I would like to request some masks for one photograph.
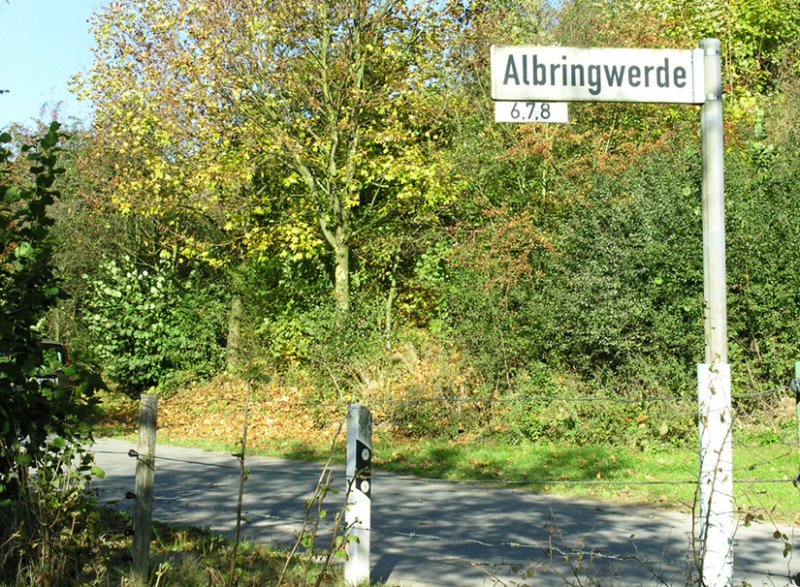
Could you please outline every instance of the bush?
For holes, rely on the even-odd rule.
[[[224,352],[219,340],[224,340],[225,308],[221,291],[216,291],[204,284],[198,271],[191,268],[173,266],[169,255],[163,254],[150,269],[141,268],[128,256],[103,262],[98,276],[89,280],[85,317],[93,343],[92,347],[108,376],[128,392],[140,392],[149,388],[169,388],[171,382],[211,376],[221,369]]]
[[[461,257],[470,261],[450,264],[453,279],[446,299],[456,344],[468,352],[468,361],[491,387],[527,402],[547,392],[574,397],[606,390],[610,398],[645,387],[647,395],[681,397],[696,386],[694,365],[704,359],[701,169],[698,153],[690,149],[650,154],[620,177],[598,174],[585,201],[563,211],[563,216],[525,233],[500,214],[462,248]],[[739,151],[727,154],[728,315],[730,356],[736,390],[743,392],[759,387],[785,385],[797,356],[797,335],[800,322],[800,295],[795,272],[800,263],[800,236],[795,223],[800,214],[799,176],[788,148],[769,159]],[[586,411],[579,405],[536,405],[530,412],[522,404],[512,411],[513,433],[530,438],[557,435],[596,440],[599,432],[611,429],[630,430],[628,423],[642,417],[666,422],[669,435],[681,436],[683,416],[675,420],[659,412],[636,413],[622,406]],[[595,433],[579,428],[584,416],[600,423]],[[494,253],[490,260],[503,260],[504,272],[486,261],[486,249]],[[534,248],[545,236],[548,247]],[[648,384],[641,386],[641,374],[646,373]],[[557,382],[572,381],[571,390]]]
[[[32,447],[30,442],[22,442],[18,449],[19,457],[12,473],[20,486],[14,500],[0,506],[0,582],[55,585],[75,584],[81,573],[88,544],[92,542],[92,533],[88,532],[91,518],[92,503],[89,488],[93,475],[100,471],[92,466],[93,456],[78,444],[69,443],[60,437],[53,437],[37,452],[36,458],[25,458]]]
[[[405,331],[400,333],[398,345],[384,355],[385,359],[381,365],[364,365],[359,372],[359,394],[370,406],[374,406],[376,418],[386,427],[406,437],[427,438],[453,438],[465,433],[478,435],[490,420],[492,405],[482,400],[487,400],[479,381],[474,380],[474,372],[464,361],[464,355],[440,337],[426,335],[423,331]]]
[[[523,230],[499,215],[486,232],[495,235],[484,244],[479,239],[463,256],[478,247],[469,257],[479,260],[486,256],[481,250],[495,251],[492,259],[510,258],[503,271],[475,263],[458,266],[448,302],[458,343],[467,349],[487,382],[516,394],[526,379],[535,376],[536,365],[543,364],[556,373],[573,373],[586,383],[601,373],[623,373],[628,366],[648,359],[656,379],[669,382],[675,360],[693,374],[695,363],[703,357],[703,271],[698,158],[695,153],[653,153],[622,176],[598,174],[585,201],[563,209],[561,217],[538,221],[539,228]],[[670,365],[660,378],[660,365]]]
[[[33,377],[47,370],[39,344],[44,335],[37,328],[47,313],[64,294],[54,274],[52,260],[55,245],[50,232],[52,221],[48,215],[48,208],[60,194],[51,187],[62,170],[56,166],[60,140],[64,138],[57,123],[53,123],[46,134],[36,142],[14,149],[0,148],[0,302],[0,499],[17,496],[21,479],[10,474],[16,467],[36,463],[46,452],[46,439],[53,433],[70,441],[87,437],[95,405],[93,382],[73,369],[74,386],[66,388],[37,383]],[[1,133],[0,144],[10,143],[10,134]]]
[[[798,359],[798,334],[800,330],[800,288],[797,277],[797,269],[800,265],[800,232],[797,228],[797,221],[800,216],[800,175],[796,163],[796,152],[780,152],[768,163],[760,164],[749,157],[732,158],[726,163],[729,182],[727,198],[730,363],[742,366],[734,370],[735,386],[750,388],[765,384],[769,386],[784,385],[793,378],[793,363]]]
[[[505,436],[512,441],[528,440],[539,441],[565,440],[579,444],[607,444],[622,443],[645,448],[652,444],[669,443],[682,446],[696,441],[696,416],[695,389],[685,387],[695,383],[690,380],[664,382],[654,379],[650,365],[634,365],[623,373],[603,373],[590,380],[573,376],[556,375],[541,364],[534,372],[536,376],[520,381],[520,390],[511,395],[506,415]],[[683,391],[670,394],[670,388]]]
[[[600,371],[617,371],[644,357],[650,358],[655,371],[661,361],[679,360],[689,371],[702,356],[703,333],[702,316],[703,283],[701,222],[699,185],[700,175],[697,156],[677,153],[653,155],[622,178],[600,178],[590,201],[575,210],[566,221],[556,246],[558,252],[554,271],[530,309],[532,326],[544,335],[542,350],[550,363],[562,365],[591,377]]]
[[[321,397],[341,399],[342,393],[353,398],[357,393],[359,374],[365,365],[380,365],[385,359],[385,340],[382,335],[380,303],[356,297],[351,302],[351,308],[346,320],[341,321],[332,302],[324,303],[304,314],[305,368],[312,374]]]

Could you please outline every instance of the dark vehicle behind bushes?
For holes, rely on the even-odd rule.
[[[72,385],[72,378],[63,370],[71,365],[68,350],[64,344],[53,340],[43,340],[40,346],[42,357],[42,367],[43,373],[36,376],[35,379],[40,385],[47,384],[61,388],[66,388]]]
[[[36,359],[37,368],[36,373],[28,380],[35,380],[39,385],[60,388],[68,388],[73,384],[73,380],[65,370],[71,365],[69,353],[65,345],[57,341],[45,339],[39,343]],[[0,350],[0,360],[12,360],[8,352]],[[16,385],[12,382],[12,388]]]

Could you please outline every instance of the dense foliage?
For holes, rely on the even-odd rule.
[[[634,440],[691,437],[691,408],[671,414],[646,402],[649,397],[693,398],[695,365],[702,357],[702,244],[698,111],[690,105],[572,104],[569,125],[495,124],[488,88],[489,45],[529,43],[598,46],[693,48],[705,36],[722,38],[725,82],[730,352],[736,391],[778,388],[790,378],[798,330],[798,297],[792,272],[800,247],[793,223],[798,211],[798,58],[795,44],[800,18],[784,1],[711,3],[638,2],[503,0],[422,4],[389,1],[285,2],[172,0],[161,3],[125,0],[98,12],[93,21],[97,63],[75,85],[98,109],[92,125],[68,145],[62,202],[51,209],[62,242],[55,258],[61,279],[74,295],[48,314],[48,324],[93,353],[95,362],[123,389],[168,388],[235,370],[239,353],[314,400],[427,400],[386,410],[385,417],[403,433],[456,435],[466,430],[498,431],[516,438],[561,435],[580,440],[601,440],[623,426]],[[592,425],[590,414],[542,401],[550,396],[624,397],[632,403],[593,412],[603,425]]]
[[[175,267],[167,253],[163,253],[150,268],[139,268],[128,255],[101,263],[97,274],[89,281],[84,309],[87,329],[94,343],[91,348],[111,379],[129,392],[140,392],[152,388],[162,388],[212,375],[221,368],[223,355],[219,342],[224,336],[223,320],[225,313],[220,293],[201,281],[201,276],[189,267]]]
[[[4,145],[0,150],[0,290],[4,293],[0,299],[0,394],[0,498],[15,494],[19,488],[18,467],[34,466],[47,456],[49,435],[56,435],[67,440],[78,439],[89,433],[89,419],[93,404],[93,382],[77,377],[74,387],[64,388],[36,381],[36,376],[63,369],[63,365],[49,363],[43,355],[41,344],[44,334],[39,327],[46,314],[64,295],[54,271],[55,242],[51,233],[53,222],[46,211],[59,195],[53,186],[61,170],[56,164],[62,137],[56,122],[37,142],[11,150],[9,133],[0,134],[0,140]],[[80,374],[72,369],[67,375],[76,377]]]

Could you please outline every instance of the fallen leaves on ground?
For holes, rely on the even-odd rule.
[[[300,445],[312,447],[329,446],[346,416],[346,408],[334,402],[308,402],[309,391],[276,383],[260,384],[253,384],[248,414],[247,444],[250,449],[268,449],[275,446]],[[180,391],[168,397],[159,399],[158,414],[158,429],[160,434],[182,441],[217,443],[224,445],[237,445],[241,443],[244,430],[245,406],[247,394],[247,382],[228,376],[221,376],[208,383]],[[138,401],[111,396],[104,403],[104,414],[100,430],[122,430],[131,433],[136,431],[138,419]]]

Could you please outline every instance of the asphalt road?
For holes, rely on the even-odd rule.
[[[378,472],[372,475],[372,580],[398,586],[587,585],[693,585],[692,519],[682,514],[554,497],[467,483],[435,481]],[[229,454],[158,445],[155,478],[154,517],[164,522],[204,527],[224,533],[234,530],[239,476],[239,461]],[[244,504],[246,518],[242,534],[257,543],[292,545],[304,517],[306,500],[312,495],[323,466],[262,457],[248,457]],[[789,577],[800,571],[800,559],[783,556],[784,542],[773,537],[776,527],[770,523],[737,528],[734,550],[736,585],[793,585]],[[136,444],[118,440],[99,440],[95,446],[96,461],[107,475],[96,483],[100,500],[130,510],[133,504],[123,496],[134,488],[135,459],[127,455]],[[327,505],[331,515],[341,504],[343,493],[328,497]],[[333,483],[344,490],[344,469],[335,467]],[[327,544],[330,527],[324,526],[319,540]],[[795,542],[793,527],[779,528]],[[537,575],[526,579],[521,574],[534,567]]]

